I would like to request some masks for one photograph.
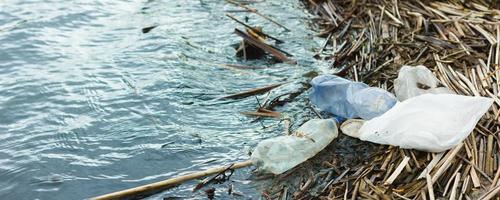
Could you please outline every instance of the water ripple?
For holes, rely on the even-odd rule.
[[[255,110],[258,105],[255,98],[236,100],[219,100],[222,96],[261,86],[293,79],[321,66],[311,58],[311,49],[319,44],[309,42],[312,34],[304,24],[305,14],[299,9],[296,1],[278,3],[266,2],[255,5],[258,9],[271,15],[295,30],[290,34],[264,20],[248,13],[238,13],[239,17],[249,16],[249,24],[262,25],[265,31],[287,41],[282,48],[294,53],[302,65],[274,64],[272,60],[245,61],[234,57],[233,45],[241,40],[232,33],[238,25],[224,17],[224,10],[236,9],[223,1],[122,0],[115,1],[5,0],[0,2],[0,157],[0,195],[6,199],[82,199],[99,194],[167,178],[247,158],[248,149],[261,139],[281,134],[277,120],[264,120],[258,123],[252,123],[253,118],[240,115],[240,111]],[[268,67],[260,70],[238,70],[221,67],[229,62]],[[200,195],[190,193],[191,186],[185,185],[151,198],[161,199],[162,195],[182,193],[186,196]],[[302,112],[298,102],[288,105],[280,111],[293,113]],[[141,33],[142,27],[160,25],[148,34]],[[244,179],[248,170],[235,174],[236,179]],[[249,193],[255,189],[249,187]]]

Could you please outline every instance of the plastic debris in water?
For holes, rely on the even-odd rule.
[[[258,171],[266,173],[280,174],[294,167],[312,157],[322,150],[338,136],[338,132],[336,122],[332,119],[312,119],[302,125],[293,135],[285,136],[281,136],[264,140],[258,144],[251,156],[252,164],[258,167]]]

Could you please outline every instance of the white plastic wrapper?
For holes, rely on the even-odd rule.
[[[424,66],[420,65],[415,67],[409,66],[403,66],[400,70],[397,79],[394,80],[394,88],[396,96],[399,101],[403,101],[412,97],[420,95],[429,93],[434,94],[439,94],[444,93],[451,94],[455,93],[443,86],[439,86],[439,81],[434,75],[431,71]]]
[[[488,110],[493,103],[493,99],[484,97],[474,97],[449,94],[424,94],[398,103],[392,108],[381,116],[372,119],[365,122],[357,133],[348,129],[355,126],[346,124],[346,132],[352,132],[347,134],[365,141],[396,146],[407,149],[413,149],[431,152],[441,152],[451,148],[457,145],[465,139],[472,131],[479,120]]]
[[[322,150],[338,136],[338,132],[336,122],[332,119],[312,119],[302,125],[293,135],[287,136],[281,136],[264,140],[258,144],[251,156],[251,160],[253,165],[257,166],[258,171],[266,173],[280,174],[294,167],[312,157]]]

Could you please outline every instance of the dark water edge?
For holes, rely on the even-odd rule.
[[[242,116],[239,112],[255,110],[258,106],[256,98],[236,100],[218,100],[222,96],[248,89],[285,81],[293,82],[271,92],[271,97],[295,90],[308,80],[302,75],[312,71],[327,71],[327,64],[313,60],[314,49],[322,43],[306,23],[310,17],[299,1],[267,1],[250,5],[291,29],[289,33],[254,14],[238,12],[232,14],[242,19],[248,16],[249,24],[262,26],[264,31],[285,41],[279,47],[293,54],[299,64],[276,63],[270,59],[247,61],[236,58],[231,45],[241,40],[233,33],[235,27],[243,28],[224,16],[226,11],[241,10],[223,1],[174,1],[166,0],[132,1],[34,1],[8,0],[0,3],[0,195],[6,199],[80,199],[166,179],[174,176],[248,159],[248,152],[261,140],[282,134],[283,124],[281,120],[267,119],[256,121],[251,117]],[[260,186],[250,180],[250,169],[236,170],[232,178],[235,190],[244,194],[243,200],[260,198]],[[308,103],[304,92],[297,100],[277,109],[291,119],[295,128],[312,115],[305,107]],[[171,197],[206,199],[203,191],[192,193],[193,181],[149,198],[152,199]],[[221,67],[225,63],[260,66],[265,69],[239,70]],[[153,25],[161,25],[146,34],[141,33],[141,29]],[[224,192],[216,192],[218,198],[229,198]],[[217,185],[219,191],[228,186]],[[262,101],[267,95],[259,95]]]

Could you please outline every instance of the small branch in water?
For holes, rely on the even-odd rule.
[[[297,62],[294,60],[289,58],[284,54],[282,50],[280,50],[275,47],[269,45],[253,37],[238,29],[235,29],[235,33],[239,36],[241,37],[247,42],[255,46],[272,55],[278,59],[279,60],[287,63],[294,64]]]
[[[144,197],[145,194],[151,195],[172,187],[179,185],[187,181],[215,174],[226,171],[229,168],[225,167],[214,167],[206,170],[184,175],[166,180],[144,185],[133,188],[128,189],[96,197],[90,198],[93,200],[100,200],[123,199],[130,199],[140,197],[138,196]],[[247,167],[252,165],[251,160],[231,164],[230,169],[237,169]]]
[[[267,67],[255,66],[239,65],[233,64],[222,64],[223,66],[239,69],[264,69]]]
[[[281,117],[281,113],[279,112],[268,110],[263,108],[259,108],[257,112],[239,112],[242,114],[251,116],[264,117],[270,117],[279,118]]]
[[[153,25],[155,26],[151,26],[143,28],[142,29],[142,33],[146,34],[147,33],[148,33],[153,29],[157,27],[159,25]]]
[[[200,183],[195,186],[195,188],[193,188],[193,192],[194,192],[213,182],[216,183],[221,183],[226,181],[230,178],[234,171],[235,170],[230,168],[234,165],[234,163],[230,165],[226,168],[226,169],[218,173],[214,176],[210,178],[208,178],[204,180]],[[231,173],[228,175],[226,175],[227,170],[228,171]]]
[[[286,83],[288,83],[286,82],[284,83],[280,83],[262,87],[250,90],[235,94],[223,97],[225,99],[238,99],[256,95],[264,93],[269,91]]]
[[[250,7],[242,4],[233,0],[225,0],[228,2],[235,5],[245,9],[249,11],[250,12],[254,13],[273,23],[283,28],[288,31],[292,31],[290,29],[279,23],[273,19],[267,16],[260,13],[257,9],[253,8]]]
[[[228,14],[225,15],[230,18],[240,24],[253,31],[266,37],[270,38],[274,40],[279,44],[279,43],[283,43],[285,42],[279,39],[269,35],[260,30],[257,29],[243,22],[236,18],[232,15]]]

